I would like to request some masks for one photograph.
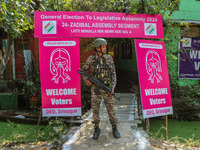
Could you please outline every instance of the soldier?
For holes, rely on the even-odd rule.
[[[110,55],[106,54],[107,50],[107,42],[105,39],[101,38],[97,38],[94,42],[94,49],[96,53],[96,54],[89,56],[86,62],[83,67],[83,68],[86,72],[89,68],[92,70],[92,75],[107,86],[111,88],[113,94],[116,84],[116,73],[115,68],[112,57]],[[112,99],[112,95],[108,93],[102,89],[99,89],[99,91],[95,90],[96,86],[91,83],[87,78],[87,77],[83,76],[83,80],[84,79],[87,86],[91,86],[92,84],[91,93],[91,106],[93,110],[93,117],[94,131],[93,140],[97,140],[99,136],[101,131],[99,127],[100,119],[99,115],[100,103],[103,96],[104,100],[109,117],[110,124],[112,125],[113,134],[115,138],[120,138],[120,134],[117,129],[117,121],[115,112],[114,107],[114,100]]]

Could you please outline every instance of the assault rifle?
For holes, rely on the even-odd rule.
[[[113,93],[111,92],[113,91],[104,84],[96,78],[87,74],[87,72],[81,69],[80,68],[77,72],[77,73],[82,74],[88,78],[88,79],[91,83],[96,85],[96,93],[99,93],[99,90],[100,88],[111,94],[113,97],[120,101],[121,101],[120,98],[119,98]]]

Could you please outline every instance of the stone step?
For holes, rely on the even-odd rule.
[[[117,119],[121,120],[119,119],[128,120],[134,120],[134,115],[130,115],[120,114],[116,114]],[[107,120],[110,118],[108,117],[110,116],[106,115],[101,116],[103,115],[100,116],[101,120],[103,119]]]
[[[126,112],[134,113],[135,111],[135,109],[134,108],[130,109],[132,108],[126,109],[116,109],[115,107],[115,112],[123,112],[121,113]],[[106,108],[102,109],[100,109],[100,112],[107,112]]]
[[[128,96],[115,96],[121,99],[119,100],[115,100],[118,101],[127,101],[133,99],[135,99],[134,96],[126,97]]]
[[[125,108],[118,107],[113,108],[116,110],[114,111],[135,111],[136,108],[132,107],[127,107],[129,108],[123,107]],[[108,110],[106,108],[101,108],[100,110],[104,111]]]
[[[133,107],[137,108],[133,105],[115,105],[115,108],[119,109],[118,108],[120,109],[121,107],[122,109],[125,108],[135,108]],[[101,106],[102,110],[104,108],[106,108],[105,104],[102,104]]]
[[[130,112],[131,113],[136,111],[134,108],[122,109],[115,108],[115,110],[114,108],[115,112]],[[105,107],[104,109],[100,109],[100,112],[107,112],[107,109]]]
[[[116,114],[116,117],[119,119],[134,120],[137,118],[139,118],[133,115],[123,114]],[[105,116],[100,116],[100,118],[105,119],[107,119],[108,121],[109,117],[108,114],[103,115]]]
[[[122,103],[120,104],[116,104],[114,105],[118,107],[121,106],[121,107],[124,106],[136,106],[134,104],[130,103],[131,104]]]
[[[127,98],[132,98],[136,96],[134,94],[130,94],[128,95],[119,93],[115,93],[116,98],[117,97],[121,97],[125,99],[125,98],[129,99]]]
[[[118,102],[120,103],[115,103],[115,105],[136,105],[136,104],[128,102]]]
[[[118,119],[118,123],[126,123],[124,122],[128,123],[139,124],[143,123],[139,120],[130,120]],[[110,123],[109,120],[100,119],[102,120],[99,122],[103,122]]]
[[[128,111],[124,110],[115,110],[115,113],[120,114],[124,114],[122,113],[127,114],[134,114],[136,112],[133,110]],[[107,114],[107,110],[100,110],[99,113],[103,115],[103,114]]]
[[[122,95],[120,98],[119,96],[120,100],[114,99],[116,102],[125,102],[132,101],[134,99],[135,101],[135,98],[133,97],[128,98],[124,98]]]
[[[115,110],[115,113],[120,114],[124,114],[122,113],[127,114],[133,114],[137,113],[133,110],[128,111],[124,110]],[[106,113],[107,115],[107,110],[100,110],[99,112],[102,114]]]
[[[134,115],[134,112],[130,113],[131,112],[114,112],[118,115]],[[108,114],[105,110],[104,112],[100,112],[100,115],[107,115]]]
[[[133,94],[125,94],[119,93],[115,93],[116,97],[118,97],[122,100],[126,100],[135,99],[134,97],[136,96]]]

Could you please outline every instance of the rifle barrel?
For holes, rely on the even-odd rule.
[[[112,90],[106,86],[106,85],[101,82],[96,78],[87,74],[87,72],[81,69],[80,68],[77,72],[77,73],[85,75],[87,77],[88,77],[89,80],[97,86],[110,93],[112,92]],[[118,98],[113,92],[112,96],[118,100],[121,101],[120,98]]]

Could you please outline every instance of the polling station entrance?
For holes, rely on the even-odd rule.
[[[81,116],[81,106],[80,75],[76,73],[80,66],[80,49],[79,38],[84,37],[95,38],[93,37],[116,38],[140,38],[163,39],[163,31],[162,16],[160,15],[137,14],[133,15],[124,13],[85,12],[35,12],[35,37],[39,38],[40,44],[40,59],[41,81],[42,105],[42,113],[44,117],[53,116]],[[143,118],[147,118],[171,114],[173,113],[172,108],[171,97],[165,51],[164,42],[145,40],[141,40],[137,39],[135,43],[138,67],[138,72],[140,84],[140,88],[143,110]],[[122,64],[118,60],[117,66]],[[123,57],[130,57],[128,55]]]

